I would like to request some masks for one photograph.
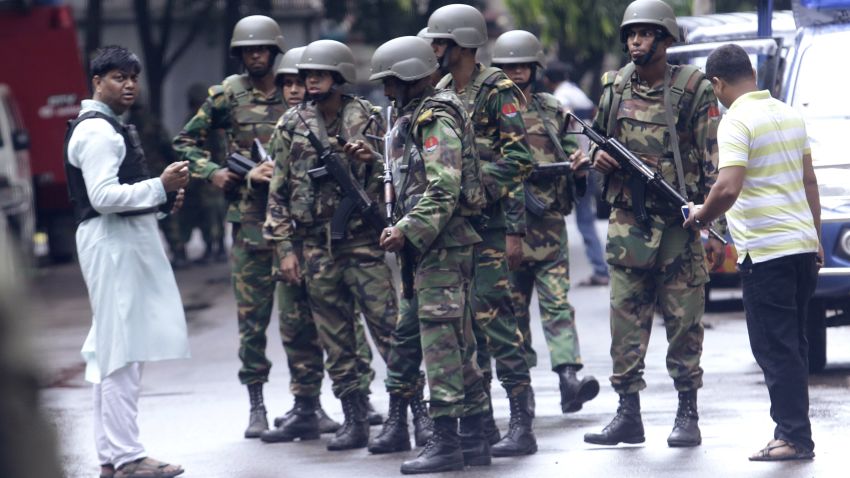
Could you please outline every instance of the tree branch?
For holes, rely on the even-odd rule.
[[[162,48],[162,54],[164,59],[167,47],[170,42],[171,30],[174,19],[173,16],[174,0],[167,0],[160,22],[160,44]]]
[[[194,40],[201,30],[203,26],[207,24],[210,12],[216,0],[206,0],[205,4],[199,12],[194,15],[190,28],[186,35],[173,51],[173,54],[163,61],[163,74],[167,74],[179,58],[186,52],[187,48]]]

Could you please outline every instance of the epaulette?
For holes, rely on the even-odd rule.
[[[208,93],[209,97],[213,98],[221,95],[224,94],[225,90],[223,85],[214,85],[210,87],[209,86]]]
[[[533,97],[537,98],[541,105],[548,110],[554,113],[557,113],[561,111],[561,104],[557,98],[551,94],[547,93],[539,92],[541,93],[534,93]]]
[[[433,108],[428,108],[428,109],[420,113],[416,120],[416,126],[427,124],[431,122],[435,119],[434,116],[434,112]]]
[[[601,81],[603,88],[613,85],[615,81],[617,74],[617,70],[614,70],[605,72],[602,76]]]
[[[508,78],[504,78],[495,82],[494,86],[497,90],[502,91],[507,90],[512,88],[514,84],[514,82]]]

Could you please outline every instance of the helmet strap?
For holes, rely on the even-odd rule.
[[[451,52],[455,45],[451,43],[449,43],[446,48],[440,60],[440,68],[442,72],[449,72],[449,57]]]
[[[658,46],[662,40],[666,37],[666,33],[660,32],[655,37],[649,51],[645,54],[632,61],[638,66],[643,66],[648,64],[652,59],[657,51]]]

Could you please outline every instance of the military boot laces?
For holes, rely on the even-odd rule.
[[[401,466],[401,474],[408,474],[433,473],[457,470],[462,470],[464,466],[464,460],[457,429],[457,419],[450,417],[436,417],[435,421],[434,432],[417,458],[405,461]]]
[[[616,415],[609,424],[603,429],[601,433],[587,433],[584,437],[584,442],[601,445],[615,445],[622,442],[632,444],[645,442],[644,429],[641,418],[639,397],[638,393],[620,395],[619,404]]]
[[[464,464],[468,466],[487,466],[491,464],[491,446],[483,431],[483,424],[487,413],[477,414],[460,418],[460,429],[459,433],[461,446],[463,454]]]
[[[300,397],[296,396],[294,406],[287,414],[283,416],[283,420],[277,425],[275,429],[262,432],[260,437],[263,442],[271,443],[276,442],[289,442],[299,439],[302,441],[319,439],[319,425],[316,413],[318,406],[318,397]]]
[[[537,445],[532,426],[533,419],[532,402],[532,392],[530,388],[526,388],[523,392],[515,396],[509,396],[510,412],[509,430],[504,438],[492,447],[492,455],[498,457],[529,455],[537,452]]]
[[[247,385],[249,396],[250,406],[249,423],[244,433],[244,438],[256,438],[260,437],[262,432],[268,429],[268,423],[263,398],[263,383],[255,383]]]
[[[418,394],[413,397],[410,402],[410,408],[412,413],[414,428],[414,439],[416,447],[421,447],[425,445],[433,433],[434,423],[429,414],[425,403],[423,399],[421,389]]]
[[[689,447],[701,445],[701,433],[697,423],[699,419],[697,409],[697,394],[696,390],[684,392],[679,392],[679,403],[673,429],[667,440],[670,447]]]
[[[367,413],[366,396],[358,391],[349,394],[341,398],[343,411],[345,418],[341,427],[327,445],[328,451],[335,451],[367,447],[369,438],[369,425],[367,419]]]
[[[391,394],[387,419],[383,424],[381,431],[374,439],[370,441],[368,448],[369,452],[376,454],[390,453],[411,450],[410,440],[407,421],[407,413],[408,401],[400,395]]]
[[[561,397],[561,405],[562,413],[573,413],[582,409],[584,403],[591,400],[597,396],[600,389],[599,382],[592,376],[586,376],[580,380],[577,376],[578,367],[573,365],[564,365],[557,370],[559,378],[559,385]]]

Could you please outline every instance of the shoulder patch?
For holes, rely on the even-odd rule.
[[[428,124],[434,120],[434,112],[433,108],[429,108],[421,113],[416,120],[416,124],[419,125]]]
[[[435,136],[430,136],[424,140],[423,145],[425,151],[429,153],[434,151],[439,145],[439,139]]]
[[[501,113],[505,116],[509,118],[515,117],[518,113],[516,106],[512,103],[504,103],[501,109]]]

